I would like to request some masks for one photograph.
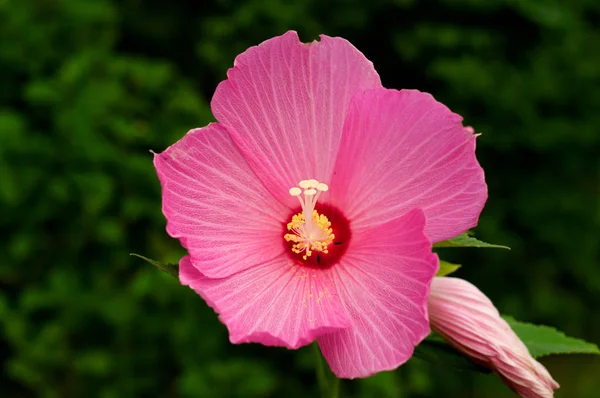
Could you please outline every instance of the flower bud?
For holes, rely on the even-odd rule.
[[[501,316],[490,300],[476,287],[465,280],[449,277],[437,277],[433,280],[428,303],[429,315],[431,327],[457,349],[473,359],[476,363],[489,368],[498,373],[505,383],[523,398],[540,398],[553,397],[553,390],[559,387],[545,368],[530,355],[527,348]]]

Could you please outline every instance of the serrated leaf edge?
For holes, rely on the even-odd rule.
[[[591,350],[583,350],[579,349],[571,350],[568,352],[562,352],[546,351],[532,355],[534,358],[538,358],[551,355],[560,355],[581,354],[600,355],[600,349],[597,344],[578,338],[569,336],[560,330],[554,327],[546,325],[541,325],[519,321],[510,316],[503,315],[503,317],[509,324],[513,330],[530,350],[530,348],[527,343],[514,329],[513,325],[518,324],[548,330],[557,334],[564,338],[576,341],[583,345],[589,346]],[[561,345],[560,343],[555,345]]]
[[[136,253],[130,253],[130,257],[131,256],[137,257],[153,265],[162,271],[178,279],[178,265],[169,263],[163,264],[157,261]]]
[[[474,237],[469,235],[469,232],[466,232],[457,236],[444,241],[438,242],[433,244],[433,248],[449,248],[464,247],[487,248],[496,248],[501,249],[512,250],[508,246],[493,244],[482,241]],[[471,244],[467,243],[465,244],[452,242],[457,239],[466,239],[471,242]]]

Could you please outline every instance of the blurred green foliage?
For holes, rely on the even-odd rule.
[[[183,254],[180,246],[166,235],[160,207],[160,191],[149,150],[161,151],[191,128],[204,125],[212,119],[208,105],[214,89],[239,52],[270,37],[295,28],[306,42],[322,33],[346,37],[373,61],[387,87],[427,90],[465,118],[465,122],[480,132],[478,155],[486,173],[491,195],[476,232],[481,239],[508,245],[514,250],[442,249],[444,258],[464,265],[457,274],[474,282],[505,312],[523,320],[549,324],[596,343],[600,342],[600,243],[600,3],[596,0],[462,0],[428,1],[404,0],[350,0],[289,2],[285,0],[212,1],[104,0],[0,0],[0,231],[0,358],[3,368],[0,384],[1,397],[300,397],[317,395],[310,349],[290,351],[253,345],[232,346],[216,316],[192,291],[128,253],[135,252],[173,263]],[[342,384],[343,397],[512,397],[496,376],[464,374],[414,359],[397,371]],[[592,357],[550,358],[546,363],[562,386],[556,397],[592,397],[597,393],[600,362]]]

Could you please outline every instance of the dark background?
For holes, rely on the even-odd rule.
[[[502,311],[522,320],[553,325],[568,333],[600,344],[600,131],[600,1],[510,0],[385,1],[261,0],[236,1],[90,0],[0,0],[0,360],[2,367],[0,394],[4,397],[316,397],[311,349],[292,351],[252,345],[232,346],[216,315],[191,290],[128,253],[135,252],[165,261],[177,261],[183,253],[177,242],[167,237],[160,202],[160,190],[149,149],[161,151],[191,128],[206,125],[212,118],[208,104],[215,88],[238,53],[266,39],[294,28],[306,42],[323,33],[347,38],[373,61],[386,87],[415,88],[432,93],[483,134],[478,140],[478,157],[486,172],[490,197],[476,230],[478,238],[511,246],[513,250],[447,249],[441,255],[464,265],[457,275],[476,283]],[[414,359],[396,371],[383,373],[369,379],[343,382],[343,397],[511,397],[497,377],[460,372]],[[596,397],[599,389],[600,360],[589,356],[549,357],[544,361],[562,387],[556,397]]]

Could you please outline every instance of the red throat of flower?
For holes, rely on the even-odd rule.
[[[298,198],[301,207],[290,216],[291,220],[285,227],[284,240],[289,248],[288,253],[297,264],[310,267],[327,268],[339,262],[340,259],[346,250],[350,239],[350,230],[348,221],[338,209],[326,204],[320,205],[318,211],[315,206],[320,195],[329,189],[327,185],[312,178],[311,180],[303,180],[298,183],[299,187],[294,187],[289,190],[290,195]]]

